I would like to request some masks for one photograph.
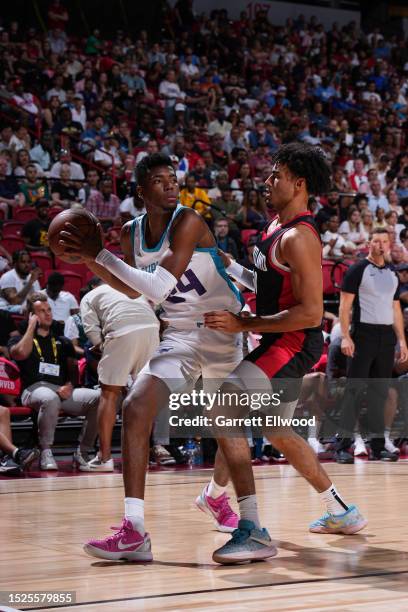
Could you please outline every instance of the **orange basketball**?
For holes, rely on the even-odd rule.
[[[80,230],[81,237],[84,242],[95,239],[99,233],[97,225],[99,220],[93,214],[83,209],[70,209],[59,213],[52,221],[49,227],[48,234],[49,246],[53,253],[62,260],[69,263],[81,263],[81,258],[66,251],[65,247],[59,244],[60,236],[60,232],[65,229],[65,223],[69,222]]]

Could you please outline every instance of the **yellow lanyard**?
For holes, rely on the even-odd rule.
[[[58,355],[56,341],[54,337],[52,337],[51,340],[54,358],[54,363],[57,364],[58,362]],[[40,361],[44,362],[44,359],[41,348],[37,339],[35,338],[34,337],[33,341],[40,359]]]

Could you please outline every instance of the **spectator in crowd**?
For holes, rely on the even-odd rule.
[[[52,202],[54,206],[59,206],[63,208],[69,208],[72,203],[78,201],[78,189],[73,181],[71,181],[71,170],[69,164],[62,164],[60,172],[60,179],[54,182],[53,182],[51,190]]]
[[[216,220],[221,217],[226,217],[229,222],[229,227],[231,236],[239,241],[240,231],[238,224],[240,223],[240,214],[241,208],[238,202],[234,199],[233,194],[229,186],[221,188],[221,197],[214,202],[214,207],[212,212],[214,220]]]
[[[81,317],[85,331],[92,345],[92,350],[99,353],[101,357],[98,366],[98,374],[101,390],[98,412],[99,453],[88,463],[89,471],[113,471],[114,467],[111,455],[111,441],[113,428],[115,423],[118,404],[123,390],[127,385],[130,377],[134,380],[139,372],[154,352],[159,343],[159,323],[148,301],[143,297],[132,299],[100,281],[98,285],[84,296],[81,302]],[[121,359],[125,351],[127,360]]]
[[[117,168],[121,167],[122,162],[118,150],[116,140],[109,134],[104,136],[102,148],[95,150],[94,159],[95,163],[99,164],[106,170],[110,169],[113,165]]]
[[[96,195],[99,191],[98,187],[99,183],[100,177],[97,170],[91,167],[86,174],[86,182],[84,186],[79,189],[78,194],[78,198],[79,202],[85,206],[88,200],[91,195]]]
[[[136,194],[126,198],[121,202],[119,210],[122,224],[130,220],[143,215],[146,211],[143,201]]]
[[[371,183],[371,193],[368,198],[369,207],[372,212],[375,212],[379,207],[384,209],[384,211],[388,211],[389,207],[388,201],[386,197],[382,192],[380,183],[377,179]]]
[[[24,470],[28,470],[30,466],[38,456],[39,452],[35,449],[18,448],[13,444],[10,420],[10,413],[7,407],[0,406],[0,474],[8,476],[17,476],[22,474]]]
[[[52,312],[53,320],[62,324],[62,329],[69,317],[70,316],[79,313],[79,306],[77,301],[73,294],[68,291],[64,291],[63,289],[65,282],[64,275],[58,272],[53,272],[48,278],[45,293]]]
[[[72,416],[85,416],[86,420],[79,439],[79,445],[73,459],[80,466],[85,466],[90,459],[88,453],[93,450],[97,433],[96,412],[99,399],[99,391],[75,387],[76,381],[76,356],[72,343],[62,336],[55,335],[52,329],[52,311],[45,295],[36,293],[31,297],[29,309],[30,317],[24,334],[11,339],[9,343],[10,354],[19,365],[24,390],[22,394],[22,403],[38,412],[39,447],[41,451],[40,464],[41,470],[57,470],[58,467],[52,452],[54,437],[60,411]]]
[[[218,247],[223,251],[228,254],[232,256],[234,260],[239,260],[239,254],[237,245],[235,241],[229,234],[229,223],[227,219],[221,217],[214,222],[214,234]]]
[[[8,218],[10,209],[14,208],[19,205],[20,201],[19,198],[16,198],[18,191],[18,187],[17,183],[13,177],[7,176],[8,163],[6,158],[2,155],[0,155],[0,211],[2,211],[4,220]]]
[[[31,163],[26,166],[25,176],[26,180],[20,183],[19,187],[20,193],[20,204],[23,205],[30,206],[35,205],[38,200],[46,198],[49,199],[49,192],[47,183],[43,180],[38,180],[38,174],[37,167]]]
[[[50,224],[49,213],[49,203],[47,199],[43,198],[36,201],[35,206],[37,217],[26,222],[22,229],[22,237],[26,244],[26,249],[38,251],[43,250],[48,252],[48,229]]]
[[[338,232],[345,240],[352,249],[358,248],[364,244],[367,238],[365,233],[364,233],[359,210],[355,207],[349,207],[347,215],[347,220],[340,224]]]
[[[387,223],[385,217],[385,209],[381,207],[379,207],[375,210],[375,214],[374,229],[386,229],[387,227]]]
[[[30,157],[32,161],[39,165],[44,172],[49,170],[53,161],[56,156],[54,145],[54,141],[53,136],[51,131],[45,131],[42,136],[41,140],[38,144],[31,148],[30,153]]]
[[[408,262],[397,264],[394,268],[398,275],[399,281],[399,298],[402,308],[406,308],[408,305]]]
[[[180,202],[182,205],[191,207],[204,217],[208,219],[211,217],[211,211],[208,205],[211,203],[210,199],[205,190],[196,186],[196,180],[193,174],[191,172],[186,179],[186,186],[180,191]]]
[[[355,247],[351,246],[339,233],[339,219],[337,215],[330,217],[327,223],[327,229],[322,236],[323,250],[323,257],[332,258],[343,258],[344,255],[354,253]]]
[[[240,214],[240,222],[243,228],[257,229],[261,229],[265,226],[267,219],[267,209],[263,198],[260,192],[254,189],[249,189],[244,195],[242,206],[242,211]]]
[[[60,158],[51,168],[50,174],[50,178],[57,179],[61,179],[61,166],[64,164],[69,164],[71,172],[71,180],[76,181],[83,181],[85,178],[84,172],[81,165],[77,163],[72,161],[72,157],[70,151],[66,149],[62,149],[60,153]]]
[[[112,179],[105,177],[100,180],[99,185],[99,191],[91,191],[85,205],[87,210],[95,215],[104,225],[106,227],[114,224],[115,220],[118,219],[120,212],[120,200],[113,192],[113,186]]]
[[[373,214],[369,209],[365,210],[361,213],[361,221],[362,219],[361,228],[362,234],[363,234],[366,241],[368,241],[373,230],[374,226],[374,218]]]
[[[0,277],[0,287],[1,293],[0,304],[0,308],[16,313],[21,313],[25,311],[27,297],[34,292],[39,292],[41,288],[38,280],[42,275],[42,270],[38,267],[33,267],[33,262],[28,251],[24,250],[18,250],[13,253],[13,269],[7,272]]]
[[[16,166],[14,169],[14,177],[26,177],[26,171],[29,166],[33,164],[30,158],[29,151],[28,149],[22,148],[17,152],[16,159]],[[34,162],[34,165],[37,171],[37,176],[40,177],[44,174],[40,166]]]

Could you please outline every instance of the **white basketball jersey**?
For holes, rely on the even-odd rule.
[[[210,311],[221,310],[228,310],[234,313],[238,313],[244,304],[244,300],[227,275],[224,265],[215,246],[207,248],[196,248],[188,265],[174,289],[166,300],[161,304],[163,312],[159,317],[178,328],[189,329],[203,327],[203,314]],[[139,269],[153,273],[169,246],[169,237],[172,225],[177,215],[187,207],[178,205],[158,244],[153,248],[147,248],[145,241],[145,226],[147,219],[147,213],[133,220],[131,228],[131,241],[133,248],[135,266]]]

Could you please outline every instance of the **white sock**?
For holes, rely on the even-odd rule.
[[[390,439],[390,435],[391,431],[390,428],[386,428],[384,431],[384,437],[387,441],[388,440]]]
[[[329,488],[325,491],[319,494],[320,497],[326,505],[327,512],[334,515],[338,515],[343,514],[349,509],[345,502],[344,502],[333,484],[331,484]]]
[[[137,498],[125,497],[125,518],[131,522],[134,529],[138,531],[141,535],[145,535],[144,520],[144,500]]]
[[[258,513],[257,502],[257,498],[255,494],[250,495],[238,498],[237,499],[239,507],[240,518],[246,520],[252,521],[258,529],[260,527],[260,523]]]
[[[206,491],[207,495],[214,499],[215,499],[224,494],[226,490],[226,486],[222,486],[216,483],[214,479],[214,477],[213,476],[208,486]]]

